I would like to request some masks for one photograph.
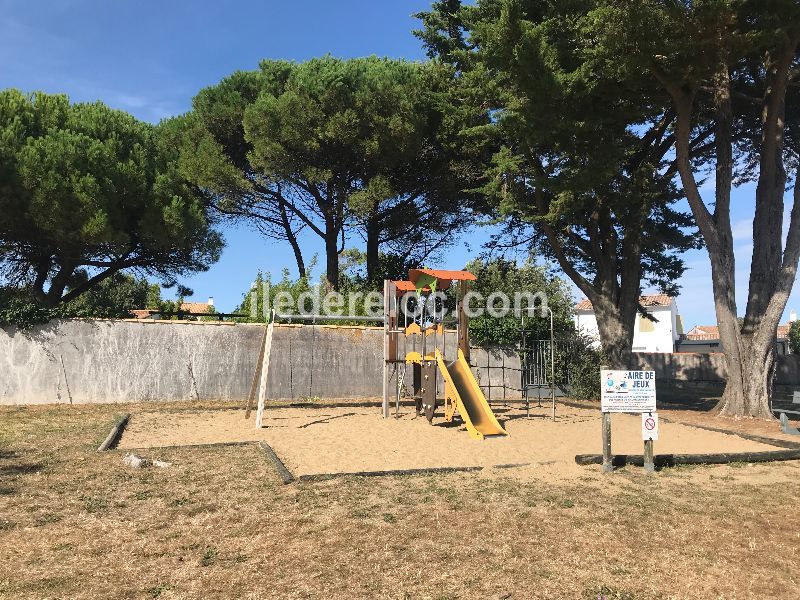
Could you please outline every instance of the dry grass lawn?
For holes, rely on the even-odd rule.
[[[520,478],[479,473],[375,478],[349,478],[284,485],[258,446],[162,449],[146,455],[173,462],[172,468],[133,470],[122,465],[122,451],[94,452],[122,411],[178,411],[181,405],[0,408],[0,598],[432,598],[796,598],[800,579],[800,531],[797,527],[800,468],[798,462],[668,469],[649,477],[633,466],[607,477],[591,466],[576,479]]]

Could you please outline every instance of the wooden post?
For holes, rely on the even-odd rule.
[[[648,418],[645,418],[644,413],[642,416],[642,432],[644,440],[643,465],[646,472],[651,473],[655,472],[654,461],[654,442],[652,434],[647,435],[647,431],[650,429],[647,425],[649,417],[652,417],[652,412],[648,414]],[[645,438],[649,436],[649,440]]]
[[[275,311],[273,310],[271,314],[264,346],[264,353],[261,367],[260,382],[256,420],[256,429],[262,428],[262,422],[267,390],[267,385],[273,333],[274,329]]]
[[[651,473],[655,472],[654,463],[654,451],[653,440],[644,440],[644,468],[646,472]]]
[[[603,472],[608,473],[613,471],[611,440],[611,413],[603,412],[602,415],[602,446],[603,462],[602,464]],[[603,364],[600,368],[601,374],[601,386],[604,382],[602,380],[602,372],[609,369]]]
[[[464,299],[470,288],[469,282],[465,280],[459,282],[457,309],[457,321],[458,339],[457,341],[458,347],[464,355],[466,362],[470,363],[469,325],[465,309]]]
[[[382,403],[382,413],[384,418],[390,418],[390,362],[396,365],[397,355],[397,337],[394,332],[397,327],[396,292],[395,285],[389,280],[384,280],[384,330],[383,375],[382,390],[383,394]]]
[[[269,328],[269,324],[267,324],[264,331],[256,366],[253,377],[251,382],[251,386],[246,405],[245,417],[246,421],[250,419],[252,404],[259,390],[259,384],[265,349]]]
[[[383,382],[382,386],[383,394],[382,413],[384,418],[389,418],[390,414],[389,389],[390,389],[390,376],[389,363],[384,360],[383,369]]]
[[[603,412],[602,415],[602,436],[603,458],[603,472],[609,473],[613,471],[611,444],[611,413]]]

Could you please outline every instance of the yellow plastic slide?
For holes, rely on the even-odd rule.
[[[446,364],[440,352],[436,351],[437,364],[445,382],[447,403],[453,403],[461,416],[471,437],[478,439],[483,439],[487,436],[504,436],[509,435],[498,422],[476,380],[460,348],[457,360]],[[452,411],[448,412],[446,407],[446,418],[449,422],[452,418]]]

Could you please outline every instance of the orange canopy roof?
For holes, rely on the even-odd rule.
[[[467,271],[458,271],[427,269],[409,269],[409,276],[410,280],[403,280],[393,281],[396,287],[396,291],[398,295],[408,292],[414,292],[417,288],[417,282],[422,274],[438,279],[437,289],[444,290],[450,287],[452,281],[476,281],[476,276]],[[427,286],[422,289],[423,292],[430,292],[430,287]]]
[[[434,277],[442,282],[447,281],[476,281],[476,276],[468,271],[457,271],[430,269],[421,269],[409,269],[409,278],[412,282],[416,282],[422,274]]]
[[[400,280],[396,281],[392,281],[396,288],[396,294],[400,296],[406,293],[415,292],[417,288],[414,282],[406,280]],[[428,293],[432,290],[427,286],[421,289],[421,293]],[[443,289],[450,285],[448,281],[446,283]]]
[[[412,281],[401,280],[392,282],[395,284],[397,292],[406,292],[415,291],[416,287]]]

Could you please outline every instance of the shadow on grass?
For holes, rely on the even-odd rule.
[[[5,496],[9,496],[15,493],[16,487],[13,485],[15,478],[32,474],[37,473],[46,467],[45,463],[41,462],[23,462],[15,451],[9,450],[0,450],[0,497]]]

